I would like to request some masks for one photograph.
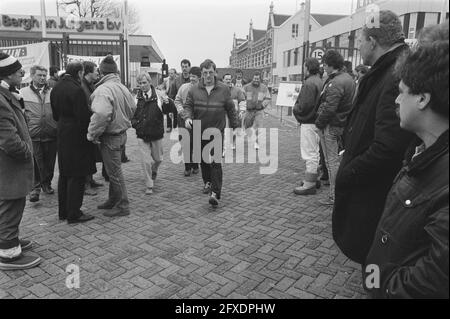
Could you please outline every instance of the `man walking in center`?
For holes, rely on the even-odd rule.
[[[204,194],[210,194],[209,203],[214,207],[218,207],[221,196],[223,174],[222,171],[223,135],[226,124],[225,116],[228,115],[231,127],[235,128],[239,127],[239,122],[236,110],[230,94],[229,88],[224,84],[217,80],[216,66],[213,61],[206,59],[200,66],[202,73],[202,79],[199,84],[194,86],[189,90],[183,114],[183,118],[187,129],[193,128],[193,120],[199,120],[201,124],[201,137],[206,129],[214,128],[220,131],[220,137],[216,136],[205,140],[201,139],[201,155],[206,146],[213,142],[215,138],[220,138],[220,141],[214,141],[222,147],[218,150],[213,148],[208,151],[209,159],[202,156],[201,167],[204,184]],[[193,144],[196,145],[195,139]]]
[[[88,140],[100,145],[102,156],[108,176],[110,180],[108,200],[97,208],[111,210],[117,206],[118,212],[111,211],[103,214],[108,217],[125,216],[130,214],[128,197],[121,165],[121,156],[127,140],[126,132],[131,126],[131,120],[136,109],[135,101],[132,95],[127,88],[121,82],[118,72],[118,68],[112,56],[108,56],[100,63],[100,72],[103,77],[98,83],[96,89],[92,95],[92,109],[93,113],[89,127],[87,136]]]
[[[33,142],[33,154],[36,165],[35,170],[35,185],[29,200],[33,202],[38,201],[41,189],[47,194],[54,194],[51,184],[54,174],[57,150],[56,140],[57,130],[57,125],[53,117],[50,100],[51,89],[47,83],[47,69],[41,66],[36,65],[31,67],[30,71],[32,82],[29,86],[22,89],[20,91],[24,99],[25,107],[25,112],[31,137]]]

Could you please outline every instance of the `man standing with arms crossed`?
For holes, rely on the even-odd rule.
[[[216,66],[213,61],[206,59],[200,66],[202,73],[202,79],[199,84],[194,86],[189,90],[183,114],[186,128],[191,129],[193,126],[193,120],[199,120],[201,123],[201,128],[202,136],[204,131],[210,128],[214,128],[219,130],[221,134],[221,141],[217,141],[222,147],[217,155],[217,150],[212,149],[208,154],[210,158],[202,158],[201,165],[203,181],[205,185],[203,190],[205,194],[210,193],[209,203],[214,207],[218,207],[221,195],[223,175],[222,168],[223,135],[226,124],[226,115],[228,115],[231,127],[235,128],[239,127],[239,122],[234,103],[231,98],[229,89],[225,84],[221,83],[217,80]],[[203,149],[215,139],[209,136],[209,139],[201,140],[201,154],[203,154]],[[193,144],[196,145],[195,139]]]
[[[108,200],[97,208],[110,210],[117,206],[120,211],[116,212],[112,211],[103,214],[108,217],[125,216],[130,214],[128,197],[124,179],[121,167],[121,155],[126,143],[127,139],[126,131],[131,127],[131,120],[136,109],[135,100],[127,88],[122,84],[118,75],[118,68],[112,56],[108,56],[100,63],[100,72],[103,77],[98,83],[96,89],[92,95],[92,109],[93,113],[89,127],[87,136],[88,140],[98,144],[99,143],[105,167],[110,180]]]

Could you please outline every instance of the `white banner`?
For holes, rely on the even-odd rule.
[[[67,62],[69,63],[75,61],[90,61],[94,63],[99,67],[102,60],[107,56],[85,56],[71,55],[67,55]],[[119,72],[120,70],[120,55],[113,55],[114,60],[116,63],[118,67]]]
[[[11,47],[0,47],[0,52],[3,52],[15,57],[19,60],[22,65],[25,72],[25,75],[22,81],[23,83],[27,83],[31,81],[30,74],[30,70],[33,65],[39,65],[44,67],[48,70],[50,66],[49,55],[49,47],[48,42],[42,42],[40,43],[30,44]]]
[[[276,104],[278,106],[283,106],[292,107],[294,106],[300,92],[302,85],[301,83],[297,82],[281,82],[278,89],[278,92]]]

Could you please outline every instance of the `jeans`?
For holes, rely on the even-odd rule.
[[[210,164],[206,162],[202,155],[201,165],[202,177],[204,183],[211,183],[211,191],[217,194],[217,198],[220,199],[221,195],[223,177],[222,164],[221,162],[215,162],[213,159]],[[201,145],[202,153],[203,155],[203,150],[205,146],[209,144],[213,140],[202,140]],[[220,159],[222,159],[222,154],[223,150],[219,150],[220,152]],[[214,149],[210,153],[211,157],[214,156]]]
[[[325,159],[326,165],[328,169],[330,184],[330,198],[334,200],[335,192],[335,186],[336,176],[339,166],[340,161],[339,156],[339,148],[340,140],[342,136],[343,132],[343,128],[339,127],[327,126],[324,130],[320,132],[321,143]]]
[[[192,170],[197,169],[199,168],[199,164],[193,162],[193,147],[194,149],[193,140],[193,133],[192,129],[189,130],[189,134],[190,142],[189,140],[190,146],[190,154],[187,154],[187,151],[185,147],[183,150],[183,156],[185,164],[185,170],[188,171]],[[182,139],[182,135],[179,135],[179,140],[183,146],[184,142]],[[183,124],[181,120],[179,120],[179,125],[180,127],[184,127],[184,122]]]
[[[116,205],[120,210],[129,211],[129,202],[127,194],[127,191],[121,167],[121,156],[127,140],[126,132],[119,135],[102,135],[100,139],[100,147],[104,165],[110,181],[109,190],[109,195],[107,203]]]
[[[35,173],[34,171],[35,181],[34,192],[40,192],[41,186],[45,185],[50,186],[54,175],[54,169],[56,160],[57,150],[57,146],[56,141],[42,142],[33,142],[33,153],[35,164]]]
[[[301,124],[300,131],[300,139],[301,153],[302,159],[306,161],[306,173],[313,174],[317,174],[319,165],[320,157],[319,144],[320,146],[320,137],[318,133],[318,129],[316,128],[315,124]]]
[[[162,162],[163,158],[163,150],[162,139],[156,141],[146,142],[142,139],[138,139],[138,144],[141,155],[141,161],[147,189],[148,188],[154,188],[154,182],[152,178],[152,173],[157,173],[159,167]]]
[[[7,259],[17,257],[21,252],[20,248],[19,237],[19,226],[22,219],[23,214],[26,202],[26,197],[18,199],[12,200],[0,200],[0,258],[4,258]]]

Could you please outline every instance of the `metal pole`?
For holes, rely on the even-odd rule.
[[[306,59],[309,55],[309,43],[310,23],[311,2],[311,0],[307,0],[305,1],[304,12],[304,24],[303,45],[303,49],[302,70],[302,77],[304,80],[305,76],[304,63]]]
[[[46,17],[45,4],[45,0],[41,0],[40,2],[41,6],[41,21],[42,33],[42,37],[44,40],[47,36],[46,25]]]
[[[124,67],[125,79],[126,83],[125,83],[128,87],[129,81],[129,51],[128,47],[129,43],[128,30],[128,25],[129,21],[128,16],[128,1],[124,0],[123,5],[123,12],[122,19],[123,17],[124,37],[124,45],[125,45],[124,49],[124,53],[125,55],[123,67]]]

